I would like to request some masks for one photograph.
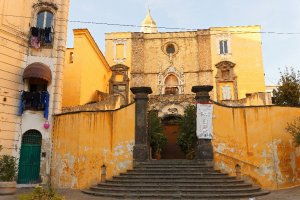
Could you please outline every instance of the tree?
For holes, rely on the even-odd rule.
[[[167,143],[167,138],[163,133],[163,129],[160,118],[159,119],[158,115],[156,111],[150,111],[148,114],[148,134],[149,136],[152,153],[152,155],[156,155],[159,154],[160,156],[160,152],[163,150]]]
[[[299,117],[297,118],[296,118],[294,122],[290,123],[289,122],[286,128],[286,131],[292,135],[294,142],[295,146],[300,146],[300,117]]]
[[[196,131],[196,106],[192,105],[190,105],[185,108],[183,117],[179,120],[180,133],[178,137],[176,142],[180,147],[187,157],[192,158],[195,151],[196,144],[197,140]]]
[[[279,86],[277,91],[273,89],[273,98],[274,104],[281,105],[295,106],[299,105],[300,91],[300,73],[299,71],[295,72],[296,71],[292,68],[286,68],[284,72],[280,72],[281,76],[279,82]]]

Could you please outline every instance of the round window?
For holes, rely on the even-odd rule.
[[[169,54],[174,54],[175,52],[175,48],[173,44],[168,44],[166,48],[166,52]]]

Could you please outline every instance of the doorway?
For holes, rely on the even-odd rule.
[[[185,155],[180,148],[176,143],[176,140],[179,135],[179,121],[177,121],[181,118],[177,116],[168,116],[163,119],[163,131],[166,136],[168,140],[168,142],[161,154],[161,158],[164,159],[185,159]]]
[[[39,183],[40,181],[40,166],[41,150],[42,136],[40,132],[36,130],[30,130],[26,132],[25,132],[22,138],[21,150],[20,154],[19,167],[18,180],[18,184],[28,184]]]

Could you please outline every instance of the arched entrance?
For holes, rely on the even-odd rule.
[[[168,142],[161,154],[161,158],[164,159],[185,159],[185,155],[184,154],[181,150],[179,146],[176,144],[176,140],[179,135],[179,125],[178,121],[180,118],[181,117],[174,115],[173,115],[163,118],[162,122],[163,124],[163,130],[168,140]]]
[[[22,138],[21,150],[20,155],[19,166],[18,181],[16,181],[20,184],[23,184],[36,183],[40,182],[40,164],[41,150],[42,136],[40,132],[36,130],[30,130],[26,132],[25,132]]]

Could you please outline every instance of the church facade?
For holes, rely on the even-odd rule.
[[[260,26],[219,27],[206,29],[200,29],[195,31],[173,32],[159,32],[149,10],[146,17],[143,21],[141,32],[128,32],[106,33],[106,58],[111,67],[121,68],[123,72],[114,71],[113,76],[118,74],[122,76],[126,70],[125,77],[118,80],[122,81],[112,80],[110,84],[113,93],[120,93],[128,100],[132,100],[128,88],[136,86],[147,86],[151,87],[153,91],[150,102],[150,109],[158,110],[160,117],[171,115],[183,115],[184,104],[194,102],[191,90],[192,86],[199,85],[213,85],[214,89],[211,95],[215,101],[224,102],[238,100],[249,96],[254,93],[261,92],[265,92],[264,70],[263,68]]]

